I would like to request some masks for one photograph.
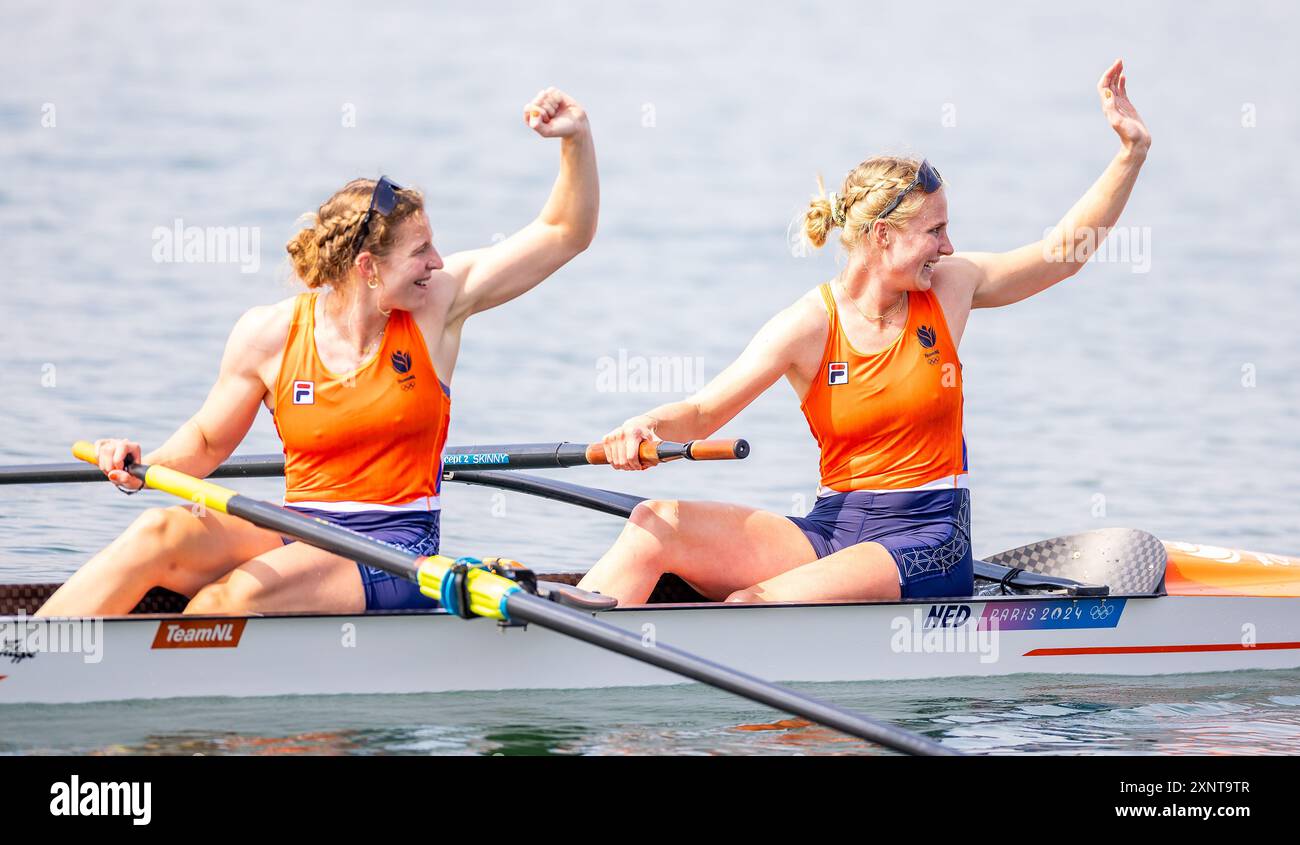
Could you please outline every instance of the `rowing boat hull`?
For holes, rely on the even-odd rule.
[[[789,682],[865,681],[1042,673],[1046,674],[1143,675],[1300,668],[1300,619],[1294,598],[1226,596],[1071,598],[1035,596],[971,600],[803,605],[690,604],[631,607],[600,613],[601,620],[639,633],[649,649],[662,641],[765,678]],[[144,698],[425,693],[462,690],[559,689],[680,683],[682,678],[535,627],[504,629],[487,620],[466,621],[440,613],[195,618],[167,615],[115,617],[73,629],[67,623],[0,616],[0,704],[86,702]],[[55,634],[65,650],[80,632],[82,652],[52,650]],[[25,645],[15,638],[18,630],[26,631]]]

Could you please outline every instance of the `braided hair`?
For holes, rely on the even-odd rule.
[[[408,189],[397,190],[398,203],[389,215],[371,214],[366,236],[360,244],[356,243],[357,236],[370,204],[376,182],[370,179],[354,179],[322,204],[317,211],[304,216],[306,224],[286,245],[295,273],[311,289],[327,285],[337,288],[345,284],[357,255],[366,250],[381,258],[392,249],[397,227],[408,218],[423,211],[423,198],[419,191]]]
[[[893,156],[875,156],[860,163],[847,176],[840,191],[827,194],[822,180],[818,175],[818,195],[814,197],[804,215],[804,235],[815,248],[823,246],[834,228],[842,228],[841,243],[845,249],[853,249],[891,200],[914,180],[921,161]],[[915,190],[883,221],[896,228],[914,216],[924,202],[926,194]]]

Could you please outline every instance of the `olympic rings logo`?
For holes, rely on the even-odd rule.
[[[1116,606],[1107,604],[1100,604],[1092,607],[1090,611],[1091,618],[1095,620],[1101,620],[1110,618],[1113,614]]]

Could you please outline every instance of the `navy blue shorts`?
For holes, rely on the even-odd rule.
[[[839,493],[821,497],[806,517],[788,517],[804,532],[819,559],[855,544],[872,541],[883,545],[893,557],[899,572],[902,598],[969,597],[974,591],[973,562],[970,539],[970,496],[967,488],[876,493],[872,492]]]
[[[420,555],[437,554],[440,538],[440,511],[386,511],[332,512],[288,505],[292,510],[339,525],[401,549]],[[440,603],[423,595],[415,583],[376,568],[357,562],[365,596],[366,610],[436,609]],[[292,538],[283,538],[287,544]]]

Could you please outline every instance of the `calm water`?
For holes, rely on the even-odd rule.
[[[818,726],[777,724],[785,718],[708,688],[692,685],[666,688],[388,696],[297,697],[259,700],[221,699],[3,708],[6,729],[0,737],[0,753],[187,754],[810,754],[882,753],[877,749]],[[799,685],[805,691],[911,728],[968,753],[1067,754],[1300,754],[1300,672],[1189,676],[1143,680],[1012,677],[992,680]]]
[[[834,182],[855,162],[881,149],[921,152],[950,180],[951,233],[958,250],[1004,250],[1038,238],[1099,175],[1117,145],[1096,106],[1095,79],[1117,54],[1127,58],[1131,93],[1156,142],[1121,224],[1137,228],[1141,252],[1098,263],[1046,294],[1011,308],[974,314],[963,346],[977,554],[1097,526],[1133,525],[1165,538],[1292,554],[1300,552],[1300,343],[1297,339],[1300,171],[1290,160],[1300,135],[1292,88],[1300,63],[1288,40],[1296,13],[1283,3],[1187,12],[1175,5],[1093,12],[1085,25],[1025,2],[978,10],[956,3],[859,10],[839,4],[780,10],[738,3],[664,4],[629,13],[593,3],[544,12],[522,2],[466,13],[392,3],[369,9],[362,39],[352,5],[317,2],[304,11],[244,2],[188,11],[162,2],[128,15],[10,0],[0,54],[0,239],[9,278],[0,288],[1,463],[63,460],[74,439],[124,434],[155,446],[198,407],[212,381],[228,329],[243,310],[293,293],[281,250],[297,219],[350,177],[386,173],[425,190],[443,252],[481,246],[529,221],[547,196],[558,151],[521,126],[519,108],[543,84],[574,93],[591,112],[602,170],[602,229],[592,249],[524,299],[470,322],[455,382],[452,443],[595,438],[621,420],[694,385],[653,392],[600,390],[602,359],[670,356],[715,375],[770,314],[834,272],[835,254],[795,255],[785,231],[822,172]],[[112,711],[57,708],[5,716],[0,750],[283,752],[836,752],[850,748],[818,730],[737,732],[735,725],[774,718],[704,689],[675,690],[438,697],[385,701],[383,722],[360,700],[304,708],[266,702],[125,705]],[[1144,682],[1043,680],[819,688],[815,691],[975,751],[1298,751],[1296,674]],[[816,452],[790,389],[779,385],[724,429],[755,444],[745,464],[672,466],[634,477],[577,469],[564,477],[649,495],[732,499],[788,513],[807,503],[816,480]],[[8,581],[61,579],[160,495],[129,499],[101,486],[0,488],[0,577]],[[445,496],[447,551],[514,556],[544,570],[586,568],[619,531],[617,520],[532,500],[452,487]],[[155,263],[153,231],[184,225],[249,227],[260,236],[255,272],[227,263]],[[263,414],[240,451],[278,451],[271,420]],[[246,492],[275,498],[277,483],[241,483]]]

